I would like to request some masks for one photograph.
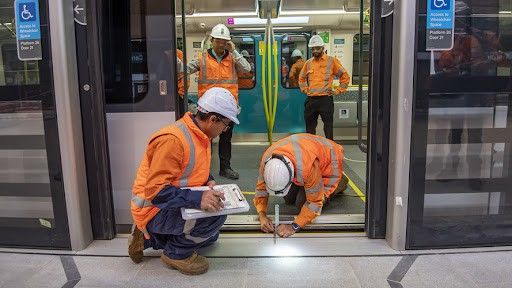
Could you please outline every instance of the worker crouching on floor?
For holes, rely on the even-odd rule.
[[[219,235],[219,231],[226,219],[226,215],[190,220],[182,220],[181,207],[192,208],[213,212],[220,210],[223,206],[224,197],[222,192],[211,190],[216,183],[210,173],[211,151],[211,140],[230,128],[232,122],[239,124],[237,117],[238,107],[234,96],[227,89],[215,87],[207,90],[198,102],[198,111],[195,116],[189,112],[175,123],[160,130],[150,137],[144,156],[138,170],[133,189],[133,197],[131,203],[131,211],[135,223],[129,241],[129,256],[136,263],[142,262],[144,248],[163,249],[162,261],[168,266],[188,275],[204,274],[208,269],[208,260],[195,252],[200,248],[210,245],[216,241]],[[192,191],[184,187],[205,186],[211,187],[208,191]]]
[[[344,150],[342,146],[330,140],[319,136],[304,133],[289,136],[277,142],[268,148],[261,159],[259,175],[254,202],[257,210],[262,231],[268,233],[274,232],[274,226],[271,220],[267,217],[268,195],[284,197],[286,203],[296,205],[301,210],[291,225],[285,224],[279,225],[276,232],[281,237],[289,237],[302,229],[320,214],[323,206],[333,195],[345,189],[347,184],[343,175],[343,160]]]

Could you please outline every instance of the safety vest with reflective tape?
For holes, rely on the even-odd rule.
[[[200,97],[209,89],[213,87],[221,87],[230,91],[234,96],[238,103],[238,78],[234,58],[232,54],[230,53],[222,59],[220,63],[209,53],[206,51],[200,55],[199,60],[200,65],[198,81],[198,96]]]
[[[334,77],[335,76],[339,77],[340,81],[339,89],[344,91],[348,88],[349,80],[350,82],[349,76],[345,69],[336,58],[324,54],[319,60],[312,58],[307,60],[299,75],[299,86],[302,92],[306,92],[308,96],[326,96],[332,94],[332,85]]]
[[[186,187],[200,186],[205,184],[208,180],[210,169],[211,151],[210,140],[197,126],[193,121],[191,112],[187,112],[183,117],[175,123],[160,130],[150,137],[146,151],[138,170],[132,191],[133,195],[131,202],[131,210],[134,221],[138,228],[144,232],[147,224],[160,210],[150,202],[165,186],[170,185],[181,188]],[[180,167],[175,171],[179,171],[172,182],[159,184],[160,186],[155,189],[147,189],[147,179],[154,176],[149,174],[151,164],[148,155],[149,151],[154,148],[151,143],[158,137],[171,134],[179,139],[184,151],[183,160]],[[148,191],[153,194],[148,195]]]
[[[277,142],[267,149],[262,158],[260,168],[258,182],[263,181],[263,163],[273,154],[279,154],[288,157],[293,164],[295,171],[294,183],[299,186],[304,186],[304,180],[310,177],[309,173],[314,161],[319,160],[322,177],[322,181],[319,181],[319,187],[313,187],[305,193],[315,193],[323,188],[324,194],[327,198],[334,192],[342,178],[344,150],[342,146],[326,138],[306,133],[302,133],[289,136]],[[322,207],[306,204],[311,211],[315,212],[319,212]],[[256,197],[263,197],[268,195],[268,191],[256,191]]]

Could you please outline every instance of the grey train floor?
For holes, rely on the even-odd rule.
[[[366,168],[365,155],[358,149],[356,145],[344,145],[345,154],[344,169],[344,173],[349,177],[352,182],[344,193],[334,196],[329,205],[322,210],[322,215],[357,214],[364,214],[365,204],[362,195],[358,195],[354,189],[358,189],[363,194],[365,193],[366,174]],[[235,181],[218,176],[219,168],[218,145],[214,144],[212,148],[212,154],[211,171],[219,184],[236,183],[244,193],[251,205],[256,184],[261,156],[267,147],[266,145],[251,145],[243,143],[235,143],[232,147],[232,156],[231,165],[233,169],[240,173],[240,179]],[[273,197],[269,197],[268,215],[274,214],[275,203],[280,205],[280,215],[297,215],[298,209],[294,206],[285,204],[283,198]],[[251,208],[245,215],[256,215],[256,210],[252,204]]]

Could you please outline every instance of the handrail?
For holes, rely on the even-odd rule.
[[[267,134],[269,142],[271,142],[271,137],[269,129],[270,121],[270,116],[268,103],[267,98],[266,69],[266,50],[267,34],[267,30],[265,30],[262,53],[262,70],[261,74],[262,78],[262,92],[264,111],[267,124]]]

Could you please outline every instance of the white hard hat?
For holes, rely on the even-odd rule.
[[[291,57],[301,57],[303,56],[301,51],[299,49],[295,49],[295,51],[294,49],[291,55]]]
[[[282,155],[274,154],[265,162],[264,169],[264,179],[267,191],[270,195],[283,197],[287,195],[291,186],[294,175],[294,168],[289,158]]]
[[[311,47],[316,47],[325,46],[325,44],[322,38],[318,35],[315,35],[311,37],[309,41],[308,47],[313,48]]]
[[[223,24],[217,24],[217,25],[213,27],[210,35],[211,37],[216,38],[228,40],[231,40],[230,33],[229,29]]]
[[[238,111],[238,106],[234,96],[233,96],[231,92],[224,88],[218,87],[214,87],[207,90],[199,99],[197,103],[198,105],[198,110],[204,113],[214,112],[219,114],[229,119],[235,123],[235,124],[239,124],[239,120],[237,119]]]
[[[250,56],[248,52],[249,51],[243,50],[241,51],[241,55],[245,57],[249,57]]]

